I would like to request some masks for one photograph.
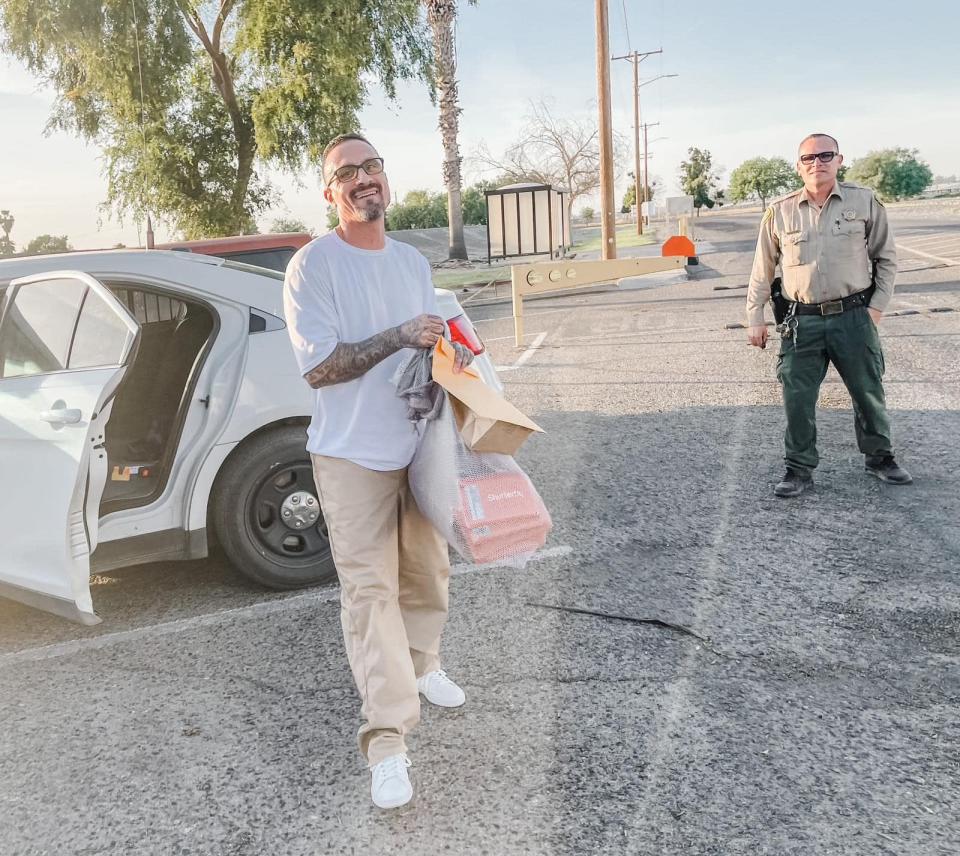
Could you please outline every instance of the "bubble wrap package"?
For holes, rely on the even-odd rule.
[[[475,564],[500,563],[522,568],[537,549],[542,547],[552,526],[550,516],[541,498],[528,478],[510,455],[471,452],[462,441],[449,400],[445,392],[437,418],[420,422],[421,439],[409,470],[409,483],[420,510],[465,561]]]

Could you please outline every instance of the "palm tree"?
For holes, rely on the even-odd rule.
[[[458,92],[456,78],[456,54],[454,40],[454,23],[457,11],[457,0],[423,0],[426,9],[427,19],[433,33],[434,51],[434,80],[439,96],[439,124],[444,150],[443,177],[448,197],[449,259],[467,259],[464,237],[461,195],[462,184],[461,173],[461,160],[458,143],[459,115]],[[475,5],[477,0],[469,0],[471,5]]]

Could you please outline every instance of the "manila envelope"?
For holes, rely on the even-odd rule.
[[[544,430],[482,381],[478,374],[469,367],[459,374],[453,372],[454,350],[449,342],[440,337],[434,350],[432,373],[433,380],[446,390],[449,395],[461,436],[468,448],[478,452],[490,452],[513,455],[531,433]]]

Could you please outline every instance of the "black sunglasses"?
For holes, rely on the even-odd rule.
[[[817,158],[823,163],[829,163],[840,153],[832,151],[825,151],[816,153],[800,155],[799,160],[806,165],[812,164]]]
[[[383,173],[384,169],[384,160],[378,157],[368,159],[361,164],[357,165],[350,164],[341,166],[333,172],[329,180],[331,183],[335,178],[339,183],[343,183],[353,180],[361,168],[369,176],[377,175]]]

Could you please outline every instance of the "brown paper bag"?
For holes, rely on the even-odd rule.
[[[453,373],[454,351],[449,342],[441,338],[434,349],[432,379],[446,390],[450,398],[462,439],[469,449],[478,452],[490,452],[513,455],[531,433],[544,430],[482,381],[478,374],[469,367],[459,374]]]

